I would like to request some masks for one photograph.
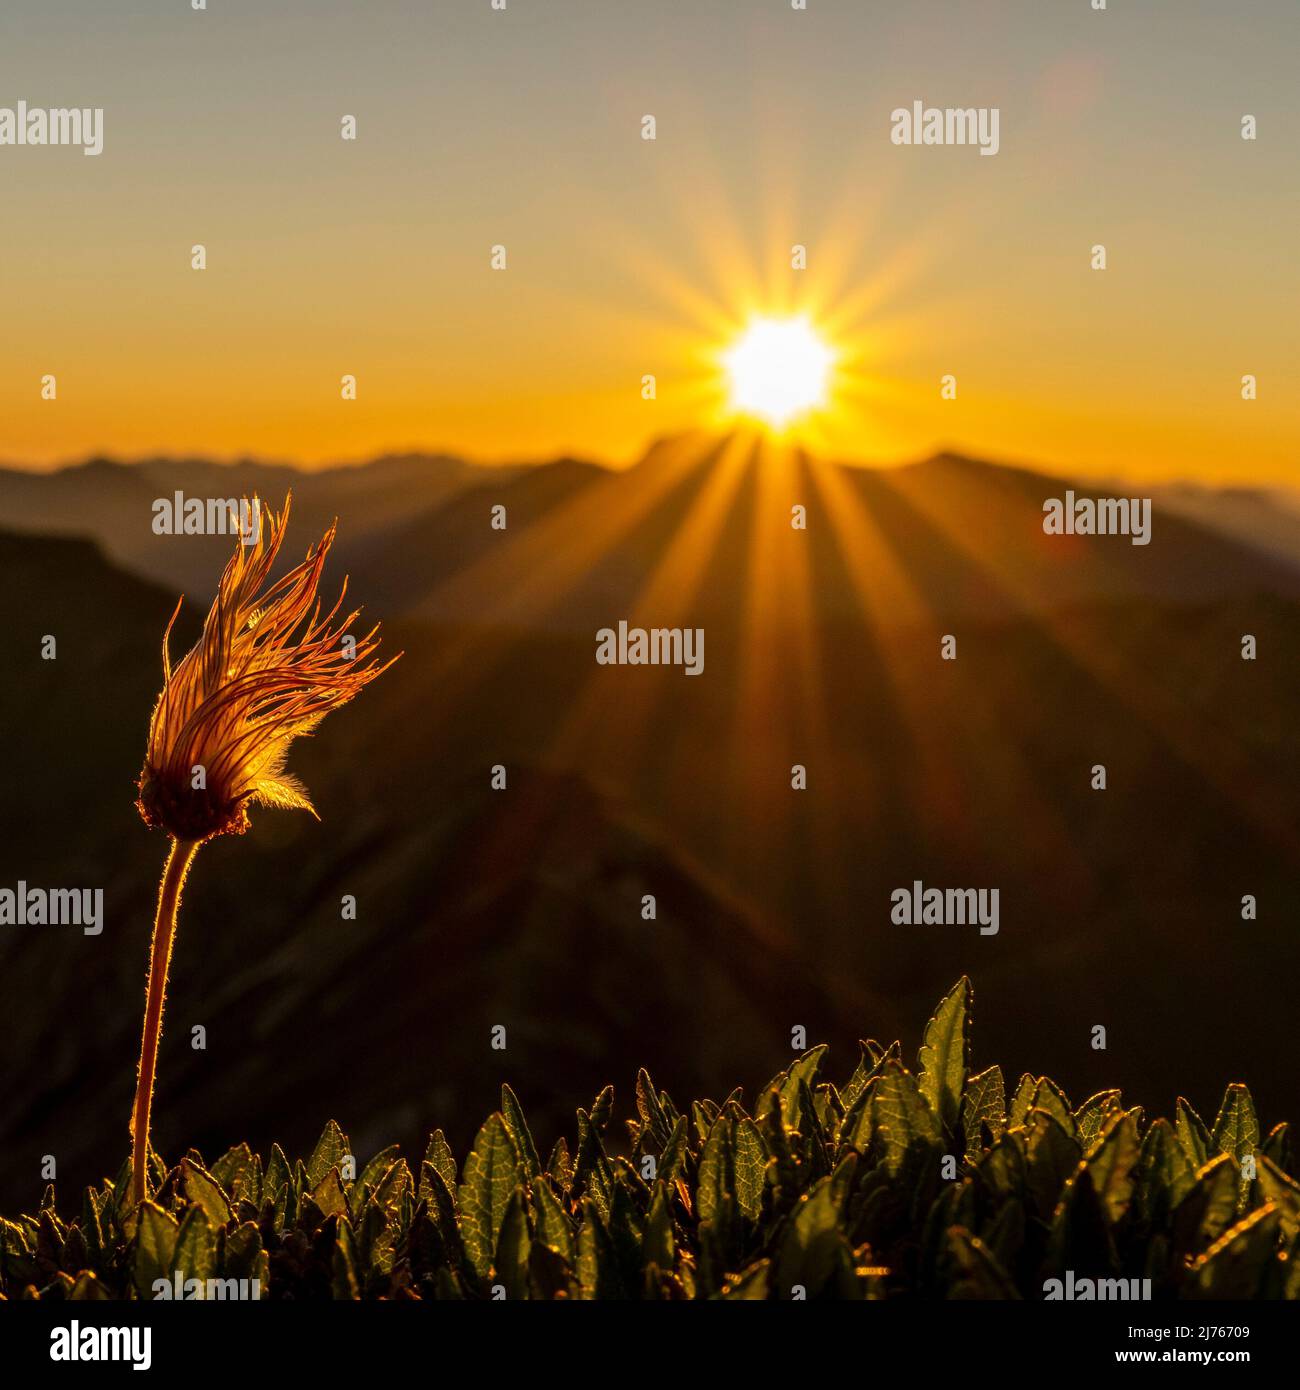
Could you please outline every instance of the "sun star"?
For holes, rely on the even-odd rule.
[[[779,428],[809,410],[824,404],[834,353],[821,339],[807,318],[774,319],[761,317],[753,319],[740,339],[722,358],[730,379],[731,403],[736,411],[758,417]]]

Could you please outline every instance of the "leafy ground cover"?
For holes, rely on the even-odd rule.
[[[1074,1105],[1051,1079],[1025,1074],[1010,1092],[998,1067],[970,1073],[971,987],[965,978],[949,992],[928,1024],[915,1071],[904,1066],[900,1046],[865,1041],[854,1073],[839,1087],[822,1074],[827,1049],[815,1046],[772,1079],[747,1109],[740,1092],[680,1108],[641,1071],[636,1081],[636,1114],[616,1130],[612,1087],[578,1112],[574,1143],[560,1139],[544,1162],[509,1086],[460,1165],[440,1130],[415,1169],[394,1146],[357,1165],[345,1133],[331,1120],[309,1158],[290,1161],[277,1145],[264,1161],[242,1143],[209,1164],[193,1150],[171,1168],[151,1153],[151,1198],[131,1204],[129,1159],[114,1179],[83,1193],[77,1215],[61,1214],[51,1185],[34,1214],[0,1222],[0,1290],[6,1298],[91,1299],[175,1297],[352,1298],[728,1299],[1044,1298],[1051,1281],[1151,1281],[1109,1286],[1108,1297],[1275,1299],[1300,1297],[1300,1189],[1285,1122],[1263,1136],[1247,1086],[1230,1085],[1212,1125],[1179,1098],[1172,1119],[1149,1119],[1107,1090]]]

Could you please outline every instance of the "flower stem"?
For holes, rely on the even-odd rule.
[[[199,842],[173,839],[160,886],[156,917],[153,931],[144,1023],[136,1091],[130,1129],[132,1140],[132,1201],[138,1205],[146,1196],[147,1171],[151,1106],[168,973],[181,891]]]

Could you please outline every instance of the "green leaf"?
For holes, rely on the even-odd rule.
[[[130,1196],[132,1173],[132,1159],[128,1156],[119,1169],[116,1177],[111,1185],[113,1196],[113,1210],[120,1219],[132,1205]]]
[[[1141,1154],[1135,1173],[1139,1209],[1147,1222],[1156,1229],[1166,1228],[1170,1214],[1195,1183],[1196,1175],[1192,1162],[1169,1121],[1159,1118],[1150,1126],[1143,1141]]]
[[[525,1174],[530,1181],[541,1173],[540,1160],[521,1107],[512,1089],[508,1085],[502,1084],[502,1113],[505,1124],[520,1156]]]
[[[972,994],[970,980],[964,976],[942,1000],[926,1027],[918,1059],[920,1091],[946,1131],[954,1131],[961,1112],[962,1096],[969,1063],[969,1017]]]
[[[1248,1156],[1257,1152],[1260,1138],[1260,1129],[1252,1097],[1246,1085],[1237,1083],[1228,1086],[1212,1132],[1212,1139],[1215,1150],[1232,1156],[1240,1166]]]
[[[335,1216],[346,1216],[348,1212],[347,1200],[342,1188],[337,1168],[331,1167],[309,1195],[324,1217]]]
[[[786,1070],[777,1074],[760,1093],[760,1102],[754,1118],[761,1119],[771,1106],[778,1104],[785,1124],[794,1129],[800,1129],[798,1110],[799,1090],[801,1082],[811,1090],[815,1084],[828,1048],[824,1043],[806,1052]]]
[[[1258,1161],[1257,1181],[1264,1200],[1277,1208],[1282,1231],[1288,1240],[1294,1239],[1300,1232],[1300,1186],[1277,1166],[1267,1155],[1261,1155]]]
[[[803,1288],[806,1297],[811,1298],[837,1283],[841,1272],[852,1267],[851,1252],[840,1226],[840,1209],[834,1198],[831,1177],[820,1179],[799,1201],[789,1222],[778,1254],[774,1287],[776,1298],[790,1299],[796,1286]]]
[[[1271,1130],[1262,1145],[1261,1152],[1284,1170],[1290,1168],[1289,1122],[1280,1122]]]
[[[1006,1127],[1004,1080],[1001,1068],[995,1065],[972,1077],[967,1082],[963,1098],[962,1123],[965,1139],[965,1156],[968,1164],[977,1162],[984,1148],[983,1132],[986,1127],[994,1144]]]
[[[21,1224],[0,1219],[0,1277],[12,1287],[24,1288],[37,1277],[34,1243],[28,1231]]]
[[[696,1132],[698,1142],[702,1146],[706,1140],[709,1132],[720,1113],[720,1108],[714,1102],[707,1100],[691,1102],[691,1116]]]
[[[181,1164],[183,1190],[188,1200],[200,1206],[213,1227],[223,1226],[230,1221],[232,1213],[227,1197],[211,1174],[187,1157]]]
[[[1236,1217],[1238,1196],[1238,1171],[1230,1156],[1219,1154],[1198,1170],[1195,1183],[1174,1213],[1174,1239],[1176,1248],[1182,1253],[1199,1253],[1219,1238],[1233,1223]]]
[[[353,1201],[368,1189],[371,1194],[376,1191],[387,1174],[401,1158],[400,1145],[393,1144],[380,1151],[367,1163],[353,1189]]]
[[[396,1254],[395,1248],[398,1237],[397,1223],[382,1204],[371,1198],[364,1203],[359,1224],[354,1223],[357,1244],[358,1268],[364,1283],[378,1276],[385,1276],[391,1273]]]
[[[875,1090],[879,1080],[879,1075],[874,1075],[860,1091],[847,1110],[839,1126],[839,1151],[841,1155],[850,1149],[866,1154],[870,1146],[874,1129],[874,1112],[872,1105]]]
[[[494,1262],[496,1280],[505,1287],[507,1299],[526,1299],[528,1292],[528,1274],[531,1243],[526,1212],[526,1204],[523,1186],[516,1186],[506,1205],[497,1241]]]
[[[1119,1271],[1118,1255],[1102,1196],[1097,1192],[1092,1171],[1087,1163],[1081,1163],[1064,1190],[1052,1218],[1046,1249],[1046,1266],[1055,1270]]]
[[[920,1092],[916,1079],[898,1063],[891,1060],[886,1063],[883,1073],[877,1080],[872,1099],[874,1135],[872,1143],[883,1146],[885,1167],[897,1176],[911,1154],[937,1147],[941,1141],[939,1123],[933,1111]]]
[[[1112,1224],[1117,1223],[1127,1210],[1133,1194],[1133,1173],[1141,1152],[1135,1112],[1126,1112],[1109,1120],[1100,1140],[1084,1164],[1091,1178],[1094,1189],[1107,1220]]]
[[[197,1279],[204,1285],[196,1296],[206,1299],[206,1281],[216,1274],[215,1233],[203,1207],[194,1206],[189,1208],[181,1222],[174,1251],[174,1269],[180,1271],[184,1280]]]
[[[832,1157],[827,1138],[820,1123],[815,1102],[806,1085],[800,1082],[798,1111],[801,1118],[800,1133],[810,1160],[810,1173],[814,1178],[822,1176],[830,1169]]]
[[[292,1173],[288,1161],[279,1144],[274,1142],[270,1159],[268,1162],[262,1186],[263,1200],[269,1199],[274,1200],[276,1193],[282,1188],[289,1188],[292,1184]]]
[[[1121,1093],[1117,1088],[1100,1092],[1089,1098],[1074,1113],[1078,1141],[1086,1156],[1100,1139],[1109,1118],[1122,1107],[1120,1100]]]
[[[750,1220],[757,1220],[761,1212],[764,1175],[767,1162],[767,1150],[755,1124],[733,1104],[717,1118],[711,1128],[700,1159],[696,1192],[696,1210],[700,1221],[716,1220],[725,1199],[733,1198],[739,1210]]]
[[[1006,1131],[978,1162],[977,1172],[981,1185],[1001,1198],[1019,1198],[1026,1181],[1026,1162],[1023,1148],[1011,1131]]]
[[[1280,1219],[1275,1207],[1269,1204],[1255,1210],[1224,1232],[1191,1266],[1188,1294],[1193,1297],[1220,1300],[1248,1300],[1260,1297],[1267,1267],[1276,1260]]]
[[[612,1170],[601,1137],[602,1132],[608,1123],[612,1111],[613,1087],[606,1086],[594,1102],[590,1114],[580,1108],[577,1113],[578,1123],[578,1143],[574,1162],[573,1193],[591,1196],[604,1215],[608,1215],[612,1193]]]
[[[458,1181],[456,1161],[441,1129],[437,1129],[431,1136],[426,1152],[424,1162],[429,1164],[440,1176],[452,1198],[454,1204]],[[417,1200],[427,1200],[429,1194],[427,1181],[422,1171]]]
[[[1026,1182],[1033,1204],[1033,1211],[1043,1222],[1049,1220],[1067,1182],[1076,1171],[1082,1157],[1082,1152],[1076,1140],[1067,1133],[1056,1116],[1047,1111],[1035,1109],[1030,1112],[1025,1128]]]
[[[1205,1125],[1188,1101],[1180,1096],[1176,1102],[1175,1132],[1194,1168],[1199,1169],[1204,1165],[1215,1150],[1212,1139]]]
[[[1077,1126],[1068,1099],[1063,1091],[1050,1078],[1040,1077],[1033,1093],[1032,1107],[1046,1111],[1054,1116],[1068,1135],[1073,1138],[1077,1138]]]
[[[817,1087],[813,1100],[817,1120],[823,1132],[837,1136],[845,1112],[843,1103],[835,1086],[828,1082],[821,1082]]]
[[[103,1265],[106,1239],[102,1213],[108,1206],[107,1196],[98,1198],[94,1187],[83,1190],[81,1221],[81,1230],[86,1243],[88,1257],[93,1267]],[[2,1258],[0,1256],[0,1278],[3,1278]]]
[[[355,1300],[361,1297],[361,1264],[355,1236],[350,1223],[345,1216],[338,1219],[332,1258],[332,1274],[331,1287],[333,1297],[338,1300]]]
[[[308,1189],[315,1189],[324,1179],[331,1168],[337,1166],[341,1170],[343,1159],[350,1151],[348,1138],[334,1120],[329,1120],[306,1166],[306,1180]]]
[[[646,1266],[653,1265],[662,1271],[670,1271],[674,1268],[676,1256],[676,1245],[666,1192],[664,1184],[657,1184],[651,1203],[643,1245],[643,1261]]]
[[[455,1198],[440,1174],[428,1161],[422,1164],[420,1190],[427,1193],[428,1219],[442,1245],[445,1257],[451,1266],[458,1270],[466,1268],[469,1263],[456,1214]]]
[[[901,1061],[901,1045],[896,1041],[887,1049],[883,1049],[872,1040],[860,1040],[861,1056],[852,1077],[840,1093],[841,1101],[847,1114],[854,1106],[872,1079],[879,1074],[885,1060],[889,1058]]]
[[[135,1210],[135,1243],[132,1264],[132,1276],[135,1289],[142,1300],[153,1300],[155,1282],[162,1279],[171,1286],[174,1267],[174,1254],[179,1228],[175,1219],[150,1200],[146,1198]]]
[[[573,1226],[548,1182],[543,1180],[533,1184],[531,1191],[536,1217],[536,1239],[561,1255],[572,1265],[575,1254]]]
[[[578,1254],[578,1277],[580,1296],[586,1300],[618,1300],[627,1296],[618,1273],[618,1261],[611,1237],[600,1209],[592,1199],[584,1198],[581,1203],[582,1217],[579,1229]]]
[[[255,1203],[260,1200],[261,1170],[259,1162],[245,1141],[231,1149],[213,1164],[210,1172],[212,1178],[230,1198],[232,1204],[242,1199]]]
[[[480,1130],[466,1163],[458,1194],[461,1232],[469,1260],[480,1277],[487,1277],[490,1271],[498,1237],[508,1204],[522,1174],[518,1153],[502,1116],[498,1113],[491,1116]]]
[[[608,1228],[618,1265],[620,1281],[627,1290],[635,1289],[643,1283],[643,1262],[642,1255],[645,1221],[639,1205],[640,1195],[634,1200],[628,1179],[633,1171],[624,1163],[614,1191]]]
[[[757,1126],[748,1116],[741,1114],[736,1116],[733,1134],[736,1200],[741,1211],[750,1221],[757,1221],[761,1214],[765,1174],[768,1161],[767,1150]]]
[[[731,1138],[734,1123],[729,1115],[720,1115],[710,1127],[700,1158],[695,1196],[696,1214],[701,1221],[716,1220],[721,1205],[733,1191],[735,1186],[734,1153]]]
[[[377,1206],[390,1216],[398,1209],[403,1197],[413,1186],[410,1171],[404,1159],[400,1158],[389,1166],[373,1193],[373,1200]]]
[[[643,1068],[638,1071],[636,1086],[637,1109],[644,1129],[655,1152],[662,1154],[673,1128],[673,1123],[667,1115],[658,1097],[648,1072]]]
[[[264,1290],[268,1282],[269,1265],[267,1256],[262,1247],[260,1230],[250,1222],[241,1225],[226,1233],[224,1244],[224,1261],[222,1275],[227,1278],[259,1280]]]
[[[658,1171],[658,1177],[666,1182],[674,1182],[682,1171],[687,1151],[687,1122],[685,1116],[679,1115],[674,1122],[672,1131],[663,1152]]]
[[[547,1173],[555,1182],[562,1192],[567,1193],[573,1181],[573,1166],[565,1137],[561,1135],[554,1145],[547,1163]]]
[[[1031,1074],[1025,1073],[1020,1078],[1010,1106],[1007,1121],[1008,1127],[1015,1127],[1024,1123],[1033,1104],[1038,1083]]]

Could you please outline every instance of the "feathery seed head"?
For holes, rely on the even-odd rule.
[[[346,578],[335,606],[322,618],[317,588],[336,531],[333,525],[300,563],[272,584],[267,584],[287,527],[291,497],[278,516],[265,509],[255,545],[238,544],[225,569],[198,643],[173,670],[167,645],[180,602],[163,638],[164,686],[152,716],[137,806],[147,825],[163,828],[179,840],[202,841],[224,834],[247,831],[249,803],[314,811],[305,788],[283,768],[291,741],[311,732],[327,713],[345,704],[398,658],[378,664],[378,624],[355,642],[354,655],[344,650],[343,639],[359,609],[335,621],[347,589]]]

